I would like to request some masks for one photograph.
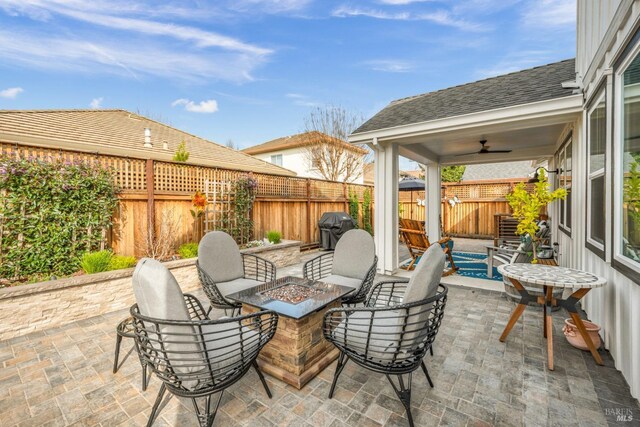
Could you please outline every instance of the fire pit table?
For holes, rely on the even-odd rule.
[[[273,281],[226,296],[228,299],[242,303],[242,314],[248,314],[265,309],[273,310],[280,315],[276,332],[272,340],[262,349],[258,358],[258,363],[262,371],[299,389],[300,389],[339,356],[339,350],[324,339],[322,332],[322,323],[324,314],[329,308],[340,307],[342,297],[353,291],[353,288],[295,277],[284,277]]]

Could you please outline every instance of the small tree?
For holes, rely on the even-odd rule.
[[[232,139],[228,139],[225,145],[227,145],[225,146],[234,150],[238,150],[238,146],[237,145]]]
[[[187,150],[185,141],[182,141],[178,146],[173,158],[174,161],[179,162],[187,162],[188,159],[190,154]]]
[[[532,191],[528,192],[524,183],[518,183],[512,193],[505,196],[509,204],[513,211],[513,217],[519,220],[516,232],[520,236],[528,234],[532,238],[533,252],[533,259],[532,263],[537,263],[537,253],[538,239],[536,234],[539,229],[537,222],[540,218],[541,212],[550,203],[556,200],[566,198],[567,194],[565,188],[560,188],[553,191],[549,191],[549,184],[543,169],[539,170],[539,180],[535,185]]]
[[[441,168],[441,176],[442,182],[459,182],[461,181],[466,168],[466,166],[462,165],[455,165],[451,166],[446,166]]]
[[[363,211],[362,215],[363,221],[363,229],[369,233],[369,234],[373,234],[373,231],[371,221],[371,192],[368,187],[363,193],[363,205],[362,207]]]
[[[331,106],[323,108],[315,108],[305,120],[305,157],[309,165],[320,173],[326,180],[352,182],[362,176],[364,165],[370,154],[366,148],[354,146],[347,143],[347,138],[363,121],[362,117],[351,113],[340,107]]]

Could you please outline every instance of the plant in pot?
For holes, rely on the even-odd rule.
[[[557,200],[564,200],[567,195],[566,190],[562,188],[551,191],[544,169],[539,169],[538,180],[529,191],[524,183],[519,183],[510,194],[505,196],[512,210],[512,215],[518,222],[516,233],[521,236],[521,244],[511,262],[522,262],[523,258],[533,263],[538,263],[537,255],[542,238],[541,233],[541,215],[550,203]],[[504,281],[506,294],[515,300],[519,300],[518,293],[509,280],[505,278]],[[542,295],[542,286],[528,283],[522,284],[533,295]],[[530,305],[539,305],[532,301]]]

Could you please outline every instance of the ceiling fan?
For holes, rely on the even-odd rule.
[[[486,146],[487,140],[483,139],[479,141],[481,145],[481,149],[480,150],[476,152],[460,154],[456,155],[457,156],[465,156],[475,154],[479,154],[500,153],[508,153],[512,151],[513,150],[489,150],[491,146]]]

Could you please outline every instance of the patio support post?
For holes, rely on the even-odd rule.
[[[378,259],[378,269],[381,274],[393,274],[398,268],[398,172],[398,162],[399,158],[397,145],[378,143],[375,139],[372,145],[375,155],[374,198],[375,202],[374,219],[374,237]]]
[[[440,214],[441,216],[441,172],[439,163],[428,163],[426,167],[425,175],[426,181],[425,189],[426,193],[426,215],[425,219],[426,223],[426,229],[430,242],[437,242],[441,237]]]

